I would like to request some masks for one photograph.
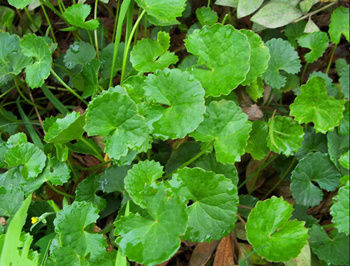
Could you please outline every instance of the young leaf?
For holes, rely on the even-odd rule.
[[[34,62],[32,64],[28,64],[25,69],[26,73],[26,81],[30,88],[36,88],[40,87],[44,84],[44,80],[50,75],[50,71],[52,63],[52,59],[51,52],[49,48],[48,44],[43,37],[39,37],[33,34],[29,34],[24,36],[20,43],[20,48],[21,46],[22,51],[25,56],[34,58]]]
[[[310,206],[312,207],[317,205],[321,202],[323,195],[322,191],[318,187],[313,184],[316,183],[323,189],[327,191],[332,191],[336,189],[339,184],[340,174],[330,161],[327,155],[318,152],[307,154],[304,158],[300,160],[298,164],[292,173],[291,179],[291,183],[290,188],[293,196],[297,203],[306,206]]]
[[[11,35],[6,32],[0,32],[0,85],[5,84],[12,79],[11,74],[15,75],[19,74],[26,65],[30,63],[30,58],[24,56],[20,48],[20,38],[16,35]]]
[[[195,77],[199,79],[206,90],[206,96],[214,96],[227,95],[241,83],[245,80],[250,67],[250,55],[251,51],[248,39],[244,34],[239,32],[230,25],[216,24],[210,27],[205,25],[201,30],[196,30],[186,38],[185,45],[188,51],[199,58],[199,65],[191,70]],[[204,65],[208,68],[206,69],[200,65]]]
[[[233,185],[231,180],[226,178],[222,175],[206,171],[200,168],[184,168],[177,171],[170,182],[174,192],[179,195],[181,199],[187,203],[193,201],[187,208],[187,212],[189,219],[186,233],[184,238],[192,242],[201,242],[221,239],[231,231],[235,225],[238,201],[237,187]]]
[[[248,137],[252,127],[247,115],[242,112],[241,108],[232,101],[221,100],[220,102],[212,101],[209,105],[204,116],[204,121],[199,126],[194,133],[191,134],[196,140],[209,143],[213,143],[215,150],[217,161],[225,164],[240,161],[240,156],[243,155],[247,144]]]
[[[269,131],[267,142],[268,147],[273,151],[277,153],[281,153],[287,156],[289,156],[298,151],[302,144],[303,136],[304,134],[302,126],[298,125],[298,123],[291,118],[283,116],[277,116],[270,118],[269,123],[268,121]]]
[[[273,88],[278,89],[282,87],[286,84],[286,77],[280,74],[281,69],[282,70],[290,74],[294,74],[298,73],[301,67],[299,56],[292,46],[287,41],[280,39],[272,39],[265,43],[269,49],[271,57],[269,63],[268,67],[266,71],[263,75],[263,78],[267,84]]]
[[[193,78],[193,76],[186,72],[176,69],[165,69],[147,76],[143,89],[144,89],[146,97],[154,104],[148,107],[152,114],[151,118],[147,118],[153,129],[153,135],[162,139],[170,139],[183,138],[189,133],[195,130],[203,120],[203,114],[205,110],[204,101],[204,91],[199,81]],[[153,116],[153,122],[151,120]]]
[[[172,1],[166,0],[135,0],[140,8],[144,9],[149,17],[148,18],[152,24],[161,26],[165,26],[174,24],[178,24],[177,17],[180,17],[185,9],[186,0],[170,0]]]
[[[254,121],[252,124],[252,130],[249,137],[246,149],[246,152],[251,154],[252,157],[256,160],[261,160],[265,158],[269,151],[269,149],[267,145],[267,141],[269,129],[268,124],[264,121]]]
[[[39,175],[42,171],[45,165],[46,160],[46,156],[43,151],[31,143],[21,143],[23,144],[16,145],[8,149],[5,154],[5,161],[9,167],[17,167],[21,166],[20,172],[24,179],[29,181],[32,180]]]
[[[149,198],[146,205],[148,214],[146,217],[135,214],[130,214],[119,219],[115,223],[116,227],[117,243],[123,254],[127,256],[131,260],[136,261],[142,264],[159,264],[173,256],[180,246],[180,235],[185,234],[187,223],[187,216],[185,206],[178,198],[173,196],[169,197],[162,188],[157,193]],[[129,243],[132,239],[132,245]]]
[[[305,85],[301,86],[301,94],[297,96],[293,103],[290,106],[290,115],[295,117],[295,120],[301,124],[310,122],[314,123],[314,127],[317,132],[325,133],[334,129],[334,127],[338,126],[343,116],[344,106],[344,101],[335,99],[327,95],[326,83],[324,79],[319,77],[312,77]]]
[[[263,2],[263,0],[238,0],[237,13],[237,18],[241,18],[249,15],[256,11],[262,4]]]
[[[263,74],[266,70],[267,69],[270,58],[269,48],[264,44],[259,35],[255,34],[253,31],[247,30],[240,30],[241,33],[245,34],[248,39],[251,48],[250,65],[250,69],[247,75],[245,81],[241,84],[243,85],[247,85],[253,82],[254,81]]]
[[[8,3],[18,9],[22,9],[26,7],[30,4],[36,0],[8,0]]]
[[[94,207],[91,203],[74,201],[72,205],[65,206],[63,209],[58,212],[54,221],[55,229],[60,243],[53,249],[53,254],[63,252],[66,250],[73,254],[81,260],[88,256],[92,261],[100,258],[105,252],[107,245],[105,238],[102,234],[91,233],[85,230],[88,226],[96,222],[99,216],[98,213],[98,209]]]
[[[335,44],[339,44],[341,36],[342,35],[345,37],[348,42],[350,41],[349,36],[349,9],[345,7],[341,6],[336,9],[333,12],[331,17],[331,21],[329,27],[329,33],[331,41]]]
[[[73,69],[74,67],[79,65],[83,66],[90,62],[91,60],[95,58],[96,54],[94,47],[92,46],[88,43],[81,41],[77,41],[79,42],[74,42],[69,48],[64,56],[64,62],[65,66],[69,69]]]
[[[312,63],[322,56],[325,51],[327,48],[329,43],[329,39],[328,38],[327,33],[320,31],[311,33],[303,35],[299,39],[298,37],[298,42],[301,47],[308,48],[311,50],[309,53],[305,54],[305,58],[306,62],[311,63]]]
[[[84,131],[83,127],[85,118],[78,113],[74,111],[72,113],[68,114],[63,118],[57,118],[50,126],[46,131],[46,136],[45,134],[44,140],[49,143],[58,143],[63,144],[71,141],[77,139],[81,138]]]
[[[284,26],[290,23],[294,20],[302,16],[302,12],[293,6],[292,4],[288,3],[289,1],[271,1],[263,6],[251,19],[252,21],[257,23],[265,27],[270,28],[276,28]],[[242,0],[239,1],[242,2]]]
[[[63,16],[72,27],[67,28],[64,30],[69,31],[79,29],[92,30],[96,30],[99,25],[99,23],[97,19],[95,19],[87,21],[86,20],[89,15],[91,11],[91,9],[90,5],[86,4],[73,4],[73,5],[67,8],[64,13]]]
[[[259,201],[249,214],[246,226],[247,237],[249,242],[254,248],[257,254],[265,258],[270,261],[280,262],[281,261],[287,261],[298,256],[301,250],[307,242],[308,235],[307,230],[304,226],[305,223],[295,220],[290,220],[293,210],[292,205],[280,198],[273,197],[264,201]]]
[[[117,91],[105,91],[91,101],[88,107],[86,115],[86,122],[85,129],[89,136],[99,135],[106,138],[106,146],[105,150],[111,158],[118,160],[123,156],[127,155],[129,148],[136,151],[143,148],[150,141],[149,130],[145,121],[144,118],[138,115],[136,105],[127,95]]]
[[[152,161],[142,161],[133,166],[128,172],[124,180],[126,190],[134,202],[144,208],[146,207],[147,203],[145,200],[145,195],[153,195],[153,191],[156,187],[155,181],[160,178],[163,174],[163,168],[158,162]]]
[[[329,263],[333,265],[349,265],[349,258],[348,254],[349,246],[349,237],[342,233],[340,233],[334,230],[330,238],[325,231],[321,226],[317,225],[313,225],[309,232],[310,238],[309,242],[312,250],[320,259]]]
[[[201,25],[204,26],[206,25],[210,26],[218,22],[218,16],[216,12],[214,11],[209,7],[202,7],[196,9],[196,16]]]
[[[349,236],[349,208],[350,210],[349,203],[349,181],[346,185],[340,188],[337,195],[333,199],[333,204],[330,210],[330,213],[333,217],[332,221],[339,232],[344,233]]]
[[[168,33],[160,31],[158,35],[157,41],[149,39],[143,39],[137,42],[132,51],[130,56],[130,60],[132,64],[135,69],[141,72],[153,72],[159,69],[165,68],[172,64],[174,64],[178,61],[178,57],[173,53],[167,51],[170,46],[170,37]]]

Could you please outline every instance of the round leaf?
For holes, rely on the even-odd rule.
[[[344,234],[349,235],[349,208],[350,210],[349,203],[349,191],[350,189],[349,185],[349,181],[346,185],[340,188],[337,195],[333,199],[333,204],[330,210],[331,215],[334,216],[332,220],[339,232],[346,233]]]
[[[331,41],[335,44],[339,44],[341,36],[342,34],[346,39],[349,43],[349,9],[345,7],[341,6],[339,7],[333,11],[331,18],[331,22],[329,26],[329,33]]]
[[[309,53],[305,54],[305,58],[306,62],[311,63],[312,63],[322,56],[325,51],[328,47],[329,41],[327,33],[319,31],[317,32],[310,33],[304,35],[299,38],[298,37],[298,42],[301,47],[308,48],[311,50]]]

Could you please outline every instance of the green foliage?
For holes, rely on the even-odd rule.
[[[286,41],[281,39],[272,39],[265,43],[269,49],[271,57],[268,67],[266,71],[263,75],[263,78],[267,84],[273,88],[278,89],[282,87],[286,84],[286,76],[281,75],[280,71],[282,70],[290,74],[294,74],[298,73],[301,67],[299,56],[292,46]]]
[[[260,160],[265,158],[269,151],[269,149],[267,145],[267,140],[269,132],[268,124],[266,122],[262,121],[254,121],[252,124],[252,130],[249,137],[246,149],[246,152],[251,154],[252,157],[256,160]]]
[[[334,127],[338,126],[343,116],[344,106],[344,101],[335,99],[327,95],[327,92],[325,80],[319,77],[312,77],[305,85],[301,86],[301,94],[297,96],[293,103],[290,106],[290,115],[295,117],[295,120],[299,122],[300,124],[305,123],[312,122],[317,133],[318,132],[325,133],[334,129]]]
[[[299,38],[298,37],[298,42],[301,47],[309,48],[311,51],[305,55],[305,60],[309,63],[311,63],[315,61],[323,55],[329,44],[329,40],[327,34],[327,33],[319,31],[315,32],[304,35]]]
[[[264,201],[259,201],[249,214],[246,228],[248,241],[252,244],[258,254],[270,261],[287,261],[297,256],[306,243],[308,237],[307,230],[304,226],[304,223],[296,220],[289,220],[292,214],[293,209],[292,205],[280,198],[273,197]]]
[[[196,15],[198,20],[202,26],[208,25],[209,27],[217,22],[218,22],[218,17],[217,13],[210,8],[208,7],[202,7],[197,9],[196,10]]]
[[[33,2],[35,0],[8,0],[9,4],[17,8],[18,9],[22,9],[24,8]]]
[[[346,185],[340,188],[337,195],[333,198],[333,202],[334,202],[331,208],[330,212],[333,217],[332,221],[334,222],[335,226],[339,232],[344,233],[349,236],[349,208],[350,210],[349,203],[349,181]]]
[[[250,68],[250,55],[251,51],[248,39],[244,34],[236,30],[230,25],[216,24],[210,27],[205,25],[201,30],[196,30],[186,38],[185,45],[188,51],[199,58],[199,62],[198,66],[194,66],[191,71],[196,78],[198,78],[206,90],[206,96],[214,96],[227,95],[241,83],[245,80]],[[218,57],[217,51],[222,51]],[[200,66],[205,65],[207,69]]]
[[[84,4],[74,4],[66,9],[63,15],[63,16],[71,26],[71,27],[65,29],[66,31],[70,31],[80,29],[90,30],[94,30],[99,26],[99,22],[95,19],[86,21],[86,20],[89,15],[91,11],[91,9],[90,5]]]
[[[339,7],[333,11],[331,18],[331,22],[329,26],[329,33],[331,41],[335,44],[339,44],[341,36],[343,35],[349,43],[349,21],[348,16],[349,18],[349,9],[344,7]]]

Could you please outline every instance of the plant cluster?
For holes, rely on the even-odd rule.
[[[185,0],[154,0],[92,1],[93,9],[87,1],[9,0],[7,5],[0,6],[0,119],[0,232],[0,265],[127,265],[128,261],[149,265],[160,264],[172,258],[183,243],[199,243],[222,239],[234,232],[241,245],[236,261],[241,265],[282,261],[287,265],[311,265],[311,258],[322,265],[349,265],[349,64],[335,50],[349,43],[349,9],[337,2],[320,3],[316,0],[289,1],[279,0],[218,0],[198,9]],[[312,19],[320,12],[331,14],[329,25],[320,29]],[[98,15],[102,10],[116,16],[110,32]],[[174,50],[173,41],[174,29],[180,32],[185,41]],[[250,15],[251,28],[238,27],[237,20]],[[65,49],[62,35],[71,41]],[[326,65],[316,64],[326,59]],[[281,193],[282,184],[288,184]]]

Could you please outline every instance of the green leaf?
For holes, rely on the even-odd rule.
[[[241,18],[249,15],[256,11],[262,4],[263,2],[263,0],[238,0],[237,13],[237,18]]]
[[[45,134],[44,140],[49,143],[58,143],[63,144],[71,141],[77,139],[81,138],[84,131],[83,127],[85,118],[78,113],[74,111],[68,114],[63,118],[57,118],[50,126],[46,131],[46,136]]]
[[[133,166],[128,172],[126,176],[124,181],[126,190],[134,202],[144,208],[146,207],[147,203],[145,200],[145,196],[148,195],[152,196],[154,191],[153,190],[157,188],[155,181],[160,178],[163,174],[163,167],[158,162],[152,161],[142,161],[137,164],[133,165]]]
[[[347,66],[343,68],[339,74],[340,78],[339,77],[339,81],[341,88],[341,89],[344,95],[345,99],[349,99],[349,89],[350,85],[349,78],[350,68],[348,64]]]
[[[306,62],[311,63],[312,63],[322,56],[329,44],[329,41],[327,33],[320,31],[316,32],[312,33],[306,34],[298,38],[298,42],[301,47],[308,48],[311,50],[309,53],[305,54],[304,59],[305,57]]]
[[[227,235],[232,231],[235,224],[238,202],[237,187],[228,179],[222,175],[206,171],[200,168],[184,168],[177,171],[174,175],[170,183],[175,193],[181,197],[187,204],[191,200],[191,204],[187,207],[187,212],[189,219],[186,233],[184,239],[194,242],[201,242],[214,240],[218,240]]]
[[[247,85],[253,82],[254,81],[264,73],[267,69],[270,58],[269,48],[264,44],[259,35],[255,34],[253,31],[247,30],[240,30],[241,33],[245,34],[248,39],[251,48],[250,65],[250,69],[247,75],[245,81],[241,84],[243,85]]]
[[[269,123],[268,121],[269,131],[267,142],[268,147],[273,151],[277,153],[281,153],[287,156],[293,155],[296,152],[301,148],[304,134],[302,126],[298,125],[299,124],[290,117],[280,116],[276,116],[269,119]]]
[[[263,6],[251,19],[252,21],[257,23],[265,27],[270,28],[276,28],[284,26],[290,23],[296,19],[302,16],[302,12],[292,5],[286,1],[287,2],[279,1],[271,1]]]
[[[280,198],[274,196],[269,199],[264,201],[259,201],[249,214],[246,226],[247,237],[249,242],[254,248],[257,254],[265,258],[270,261],[278,262],[283,261],[287,261],[298,256],[304,246],[307,242],[308,234],[303,222],[295,220],[290,220],[293,210],[292,205]]]
[[[203,114],[205,110],[204,101],[204,91],[200,83],[187,72],[176,69],[166,69],[147,76],[143,89],[148,100],[154,104],[147,106],[156,118],[151,122],[149,117],[148,119],[153,129],[153,135],[162,139],[170,139],[183,138],[189,133],[195,130],[203,120]],[[177,85],[181,83],[181,87]]]
[[[36,88],[41,87],[44,83],[45,79],[50,75],[50,71],[52,63],[52,59],[51,52],[49,48],[48,44],[43,37],[39,37],[33,34],[29,34],[24,36],[20,43],[20,48],[21,46],[22,51],[25,56],[34,58],[32,64],[27,65],[25,69],[26,73],[26,81],[30,88]]]
[[[236,168],[234,164],[222,164],[216,161],[215,155],[211,152],[210,154],[202,156],[198,159],[195,162],[195,167],[198,167],[208,171],[211,171],[217,174],[223,174],[226,178],[230,179],[235,186],[237,186],[238,182],[238,173]]]
[[[15,15],[15,11],[12,9],[8,7],[2,6],[0,6],[0,18],[1,16],[0,23],[0,29],[5,32],[7,31],[11,31],[13,26],[13,22]]]
[[[161,189],[158,193],[150,197],[147,201],[147,216],[141,216],[138,214],[130,214],[121,218],[116,221],[116,235],[119,235],[117,243],[123,254],[127,256],[131,260],[143,264],[158,264],[172,257],[176,252],[180,246],[181,241],[179,237],[186,232],[187,216],[185,206],[177,197],[166,195],[165,191]]]
[[[185,10],[186,0],[170,0],[172,1],[166,0],[136,0],[136,2],[140,8],[144,9],[149,17],[150,22],[155,25],[165,26],[175,24],[179,24],[176,18],[181,16],[183,11]]]
[[[221,100],[220,102],[213,101],[209,105],[204,116],[204,121],[199,126],[194,133],[191,134],[196,140],[209,143],[213,143],[214,145],[217,161],[225,164],[240,161],[240,156],[244,154],[250,132],[252,127],[247,115],[242,112],[241,108],[232,101]]]
[[[10,170],[6,172],[1,174],[0,175],[0,215],[10,217],[14,216],[17,211],[20,207],[23,201],[24,197],[24,193],[21,189],[17,184],[13,184],[7,180],[13,180],[13,171]],[[0,246],[0,250],[1,252],[1,248]]]
[[[127,174],[127,173],[130,168],[130,166],[124,166],[120,167],[116,166],[112,166],[108,168],[107,168],[100,177],[98,182],[99,182],[101,190],[106,193],[111,193],[116,191],[121,192],[125,191],[124,190],[124,179]]]
[[[51,158],[49,158],[48,161],[47,165],[41,175],[45,178],[43,179],[50,182],[54,185],[62,185],[68,182],[68,181],[70,177],[70,169],[65,162],[60,161],[55,157]]]
[[[8,0],[8,3],[18,9],[22,9],[24,8],[33,2],[35,1],[33,0]]]
[[[335,99],[327,95],[326,83],[324,79],[319,77],[312,77],[305,85],[301,86],[301,94],[297,96],[293,103],[290,106],[290,115],[295,117],[295,120],[301,123],[299,124],[312,122],[317,133],[318,132],[325,133],[334,129],[334,127],[338,126],[343,116],[344,106],[344,101]]]
[[[89,15],[91,11],[91,9],[90,5],[86,4],[73,4],[73,5],[69,7],[64,11],[63,16],[66,20],[73,27],[70,27],[64,30],[74,30],[78,29],[93,30],[97,29],[99,25],[99,23],[97,19],[90,20],[86,21],[86,20]]]
[[[342,155],[341,156],[339,159],[339,162],[341,166],[347,169],[349,169],[349,162],[350,158],[349,151],[348,151]]]
[[[83,66],[83,68],[79,76],[76,83],[73,79],[74,87],[80,90],[83,91],[83,97],[86,98],[91,96],[95,96],[100,89],[99,84],[99,71],[101,64],[100,60],[96,59],[94,59],[90,61],[90,62]]]
[[[202,7],[196,9],[196,16],[201,25],[203,26],[207,25],[210,26],[218,22],[218,16],[216,12],[214,11],[209,7]]]
[[[310,11],[309,10],[313,7],[312,6],[318,2],[318,0],[302,0],[299,4],[299,6],[302,12],[306,13]]]
[[[0,265],[21,265],[36,266],[39,262],[39,258],[38,254],[31,251],[30,246],[33,239],[29,234],[24,235],[25,239],[24,240],[21,236],[22,229],[25,223],[28,209],[31,203],[32,195],[29,195],[26,200],[24,200],[20,208],[11,221],[6,233],[2,247],[2,250],[0,250]]]
[[[331,41],[335,44],[339,44],[341,36],[343,35],[349,43],[350,39],[349,38],[349,9],[345,7],[341,6],[336,9],[333,12],[331,16],[331,21],[329,25],[329,33]]]
[[[94,224],[98,218],[98,209],[94,207],[91,203],[74,201],[72,205],[65,206],[63,209],[58,212],[54,222],[55,228],[59,241],[59,246],[52,250],[54,254],[62,252],[66,249],[73,253],[77,258],[83,259],[88,256],[92,261],[97,260],[104,254],[107,246],[106,240],[102,234],[90,233],[87,229],[88,226]]]
[[[339,232],[344,233],[349,236],[349,208],[350,210],[349,203],[349,181],[346,185],[340,188],[337,195],[333,199],[333,204],[330,210],[330,213],[333,217],[332,221]]]
[[[172,64],[174,64],[178,61],[178,57],[173,53],[167,51],[170,46],[170,38],[169,34],[165,32],[159,31],[157,41],[145,38],[137,42],[133,49],[131,53],[130,60],[133,66],[137,71],[144,72],[153,72],[159,69],[165,68]]]
[[[105,150],[109,155],[112,158],[117,160],[128,154],[128,148],[137,151],[143,148],[143,146],[149,144],[150,138],[148,134],[149,130],[143,117],[139,116],[136,105],[127,95],[117,91],[110,91],[105,91],[91,101],[86,112],[86,122],[85,129],[89,136],[99,135],[106,138],[105,141],[106,145]]]
[[[323,134],[319,133],[315,133],[313,127],[307,127],[305,130],[304,138],[302,143],[302,147],[300,148],[296,154],[296,156],[299,160],[309,153],[318,151],[323,153],[327,153],[327,137]]]
[[[278,89],[282,87],[286,84],[286,76],[281,75],[280,71],[282,70],[290,74],[294,74],[298,73],[301,67],[299,56],[292,46],[287,41],[280,39],[272,39],[265,43],[269,49],[271,57],[269,63],[268,67],[266,71],[262,76],[266,83],[273,88]]]
[[[69,48],[64,56],[64,62],[65,66],[69,69],[73,69],[75,67],[79,65],[83,66],[90,62],[91,60],[95,58],[96,54],[94,47],[88,43],[81,41],[77,41],[72,44],[71,44]]]
[[[318,184],[321,188],[327,191],[334,191],[339,184],[340,174],[329,159],[327,154],[323,154],[318,152],[308,154],[302,159],[301,159],[292,173],[291,178],[291,183],[290,188],[293,196],[297,203],[306,206],[310,206],[312,207],[317,205],[321,202],[323,195],[322,191],[317,187],[314,183]]]
[[[313,252],[321,259],[333,265],[349,265],[349,258],[348,254],[349,246],[349,237],[342,233],[340,233],[335,230],[331,232],[333,236],[330,238],[325,231],[325,230],[318,225],[313,225],[309,232],[310,238],[309,242]]]
[[[285,28],[285,29],[284,33],[291,45],[295,48],[299,47],[298,46],[297,43],[297,39],[302,36],[304,35],[304,31],[307,23],[305,20],[301,20],[301,21],[294,23],[288,24]]]
[[[237,8],[239,0],[216,0],[215,3],[216,5],[227,6]]]
[[[20,172],[25,180],[32,180],[39,175],[42,171],[45,165],[46,160],[46,156],[43,151],[31,143],[21,143],[23,144],[16,145],[8,149],[5,154],[5,161],[9,167],[20,167]]]
[[[241,83],[244,81],[250,68],[250,55],[251,51],[248,39],[244,34],[236,30],[230,25],[216,24],[210,27],[205,25],[201,30],[196,30],[186,38],[185,43],[188,52],[199,57],[199,63],[197,67],[193,67],[191,71],[195,77],[199,79],[206,90],[206,96],[214,96],[227,95]],[[206,68],[202,68],[204,64]]]
[[[97,176],[91,175],[78,184],[78,185],[75,192],[76,195],[75,200],[78,201],[83,202],[81,201],[89,202],[93,203],[94,206],[98,207],[98,209],[102,211],[106,208],[106,201],[105,199],[101,197],[96,195],[96,192],[99,190],[100,186],[99,182],[99,177]]]
[[[247,146],[246,148],[246,152],[251,154],[252,157],[256,160],[261,160],[265,158],[269,151],[269,149],[267,145],[267,141],[269,129],[268,124],[264,121],[254,121],[252,124],[252,130],[249,137]]]
[[[4,84],[8,81],[12,79],[11,74],[17,75],[21,72],[24,67],[30,63],[30,58],[24,56],[20,48],[20,38],[16,35],[11,35],[6,32],[0,32],[0,84]]]
[[[349,136],[347,135],[339,135],[336,129],[332,132],[327,133],[327,143],[328,151],[330,158],[330,159],[338,169],[343,175],[348,175],[349,171],[341,166],[339,163],[339,160],[342,155],[349,150]]]

